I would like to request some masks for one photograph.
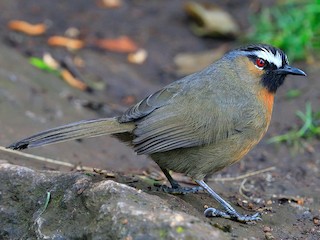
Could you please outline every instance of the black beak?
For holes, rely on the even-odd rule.
[[[291,74],[292,75],[297,75],[306,76],[306,73],[301,70],[297,68],[292,67],[288,65],[285,65],[285,66],[281,68],[276,70],[276,73],[283,75]]]

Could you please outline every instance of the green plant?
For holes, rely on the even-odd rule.
[[[288,55],[289,59],[296,60],[308,59],[306,58],[313,55],[320,50],[320,0],[285,0],[272,7],[263,9],[261,12],[251,18],[251,22],[253,26],[253,31],[249,33],[248,40],[252,42],[262,42],[277,46],[285,51]]]
[[[306,103],[306,108],[305,113],[301,112],[302,111],[297,111],[297,115],[303,123],[301,127],[295,127],[291,130],[285,134],[276,136],[269,139],[268,143],[280,143],[284,142],[290,145],[295,146],[301,145],[302,141],[303,140],[307,140],[320,137],[320,111],[315,113],[312,111],[312,107],[310,102]]]
[[[287,91],[285,95],[286,98],[289,99],[293,99],[298,97],[301,96],[302,92],[298,89],[291,89]]]

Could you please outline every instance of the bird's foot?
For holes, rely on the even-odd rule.
[[[178,186],[173,187],[169,187],[165,185],[160,185],[159,188],[161,190],[164,192],[172,194],[183,195],[190,193],[196,193],[200,191],[203,191],[203,188],[199,186],[193,187],[181,187],[180,185]]]
[[[236,221],[245,223],[250,222],[257,221],[261,221],[261,215],[260,213],[256,213],[252,215],[242,215],[235,211],[229,211],[225,212],[214,208],[209,208],[205,210],[204,213],[206,217],[220,217],[233,220]]]

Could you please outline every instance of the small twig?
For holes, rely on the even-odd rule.
[[[256,171],[247,173],[247,174],[242,175],[235,177],[218,178],[212,178],[208,180],[212,181],[210,180],[217,181],[233,181],[240,180],[250,177],[266,172],[275,170],[275,169],[274,165],[273,167],[270,167]]]
[[[252,196],[245,195],[247,194],[244,192],[253,193],[246,187],[245,186],[246,181],[247,183],[247,179],[243,179],[243,180],[240,185],[239,190],[239,194],[244,198],[248,200],[250,200],[256,203],[261,203],[262,199],[261,198],[257,198]]]
[[[22,152],[15,150],[13,150],[0,146],[0,151],[11,153],[16,155],[21,156],[35,160],[43,162],[61,166],[68,167],[72,169],[88,171],[93,171],[93,168],[91,167],[81,166],[77,166],[71,163],[60,161],[52,159],[39,156]],[[100,169],[94,169],[97,171]]]
[[[243,190],[248,192],[250,190],[248,189],[244,186],[247,180],[245,177],[241,183],[239,189],[239,194],[243,197],[247,199],[250,199],[250,197],[246,195],[243,191]]]

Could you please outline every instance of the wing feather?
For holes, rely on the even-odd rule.
[[[135,122],[136,126],[133,132],[134,136],[133,143],[135,151],[139,154],[150,154],[168,151],[180,148],[186,148],[204,145],[223,139],[234,134],[237,123],[233,119],[242,119],[233,117],[234,112],[239,112],[240,104],[236,97],[239,92],[231,92],[228,85],[210,86],[218,83],[212,81],[212,73],[205,71],[199,74],[203,74],[206,76],[200,76],[192,75],[171,84],[165,88],[147,97],[126,111],[119,119],[120,122]],[[237,110],[230,109],[230,106],[234,106]],[[200,79],[204,82],[199,83]],[[198,108],[202,108],[201,112]]]
[[[126,122],[135,121],[141,118],[146,116],[152,112],[156,109],[161,107],[167,104],[170,100],[179,90],[178,88],[174,87],[170,87],[170,84],[169,86],[158,91],[142,100],[132,107],[127,110],[119,119],[119,122]]]

